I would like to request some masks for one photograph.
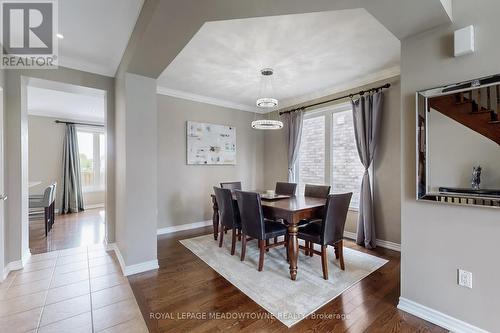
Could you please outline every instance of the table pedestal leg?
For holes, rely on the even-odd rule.
[[[299,252],[298,240],[297,235],[298,229],[297,225],[290,224],[288,228],[289,237],[288,238],[288,252],[290,267],[289,265],[291,279],[296,281],[297,272],[298,250]]]

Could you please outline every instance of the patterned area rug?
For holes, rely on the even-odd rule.
[[[335,260],[333,248],[329,247],[328,259],[329,281],[322,278],[321,256],[306,257],[302,250],[299,254],[297,281],[291,281],[289,274],[289,265],[286,261],[285,247],[272,248],[266,255],[264,261],[264,268],[262,272],[257,271],[259,253],[256,241],[248,241],[245,262],[240,261],[241,242],[237,242],[237,249],[234,256],[230,256],[230,235],[224,239],[223,248],[218,248],[218,241],[214,241],[213,235],[209,234],[189,239],[181,240],[181,243],[241,291],[266,310],[288,327],[292,326],[308,316],[364,278],[388,262],[387,260],[344,247],[345,272],[340,269],[338,260]]]

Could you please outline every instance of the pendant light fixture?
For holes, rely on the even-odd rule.
[[[256,105],[261,108],[272,108],[278,106],[278,100],[273,97],[274,93],[272,78],[274,71],[270,68],[265,68],[261,70],[261,83],[260,88],[259,97],[256,102]],[[254,120],[251,125],[253,129],[280,129],[284,126],[282,122],[278,120],[266,119],[262,119],[260,120]]]

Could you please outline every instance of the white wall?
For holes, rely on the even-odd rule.
[[[29,165],[28,169],[29,177],[29,181],[40,181],[43,183],[29,190],[30,194],[42,194],[45,188],[57,180],[58,187],[56,201],[56,209],[60,209],[62,204],[63,147],[65,132],[65,125],[55,123],[56,118],[36,116],[28,116],[29,156]],[[84,203],[85,207],[105,204],[105,191],[96,191],[94,192],[84,192]]]
[[[439,28],[402,41],[401,76],[402,92],[402,124],[401,128],[402,150],[402,229],[401,296],[494,333],[500,331],[500,299],[498,254],[500,229],[500,215],[498,209],[490,208],[453,206],[435,203],[417,202],[415,198],[415,150],[415,92],[421,90],[493,74],[500,73],[500,48],[498,43],[500,2],[496,0],[453,0],[454,24]],[[476,27],[476,54],[453,58],[453,31],[471,24]],[[457,267],[473,272],[473,289],[464,288],[457,285]]]
[[[493,141],[435,110],[432,109],[428,114],[428,162],[429,166],[428,177],[428,181],[431,191],[438,191],[439,186],[452,187],[460,187],[471,188],[472,167],[479,165],[482,167],[481,188],[500,189],[500,146]]]
[[[213,191],[213,187],[224,181],[241,181],[244,189],[250,190],[263,189],[264,169],[264,131],[255,130],[250,127],[251,121],[255,119],[254,113],[185,100],[163,95],[157,95],[158,107],[158,205],[159,212],[158,221],[158,228],[209,220],[213,217],[210,195]],[[234,126],[236,128],[237,160],[237,165],[186,165],[186,121],[195,121]]]

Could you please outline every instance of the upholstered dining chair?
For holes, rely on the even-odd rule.
[[[278,182],[277,181],[275,188],[275,194],[280,195],[284,195],[295,196],[297,185],[296,183]]]
[[[219,243],[219,247],[222,247],[224,233],[228,230],[232,230],[231,251],[231,255],[234,255],[235,252],[236,238],[240,236],[241,230],[241,223],[237,206],[233,200],[231,190],[222,188],[214,187],[214,190],[218,206],[219,212],[219,220],[221,224],[220,230]]]
[[[311,223],[299,229],[298,234],[298,238],[304,240],[307,245],[299,247],[304,250],[306,255],[312,256],[315,254],[321,255],[323,277],[326,281],[328,278],[327,255],[327,248],[329,244],[335,248],[335,256],[339,260],[341,269],[345,270],[343,251],[343,234],[348,210],[353,193],[346,193],[344,194],[332,194],[328,196],[325,209],[325,215],[321,223]],[[321,252],[314,249],[314,244],[321,244]]]
[[[269,239],[285,235],[287,231],[286,227],[279,223],[271,221],[265,219],[263,215],[260,194],[253,192],[247,192],[236,190],[235,193],[241,218],[242,234],[242,241],[241,262],[245,259],[247,241],[253,239],[257,239],[260,252],[259,259],[258,271],[262,271],[263,267],[265,253],[271,248],[283,245],[286,247],[286,243],[284,242],[269,244]]]
[[[54,183],[46,188],[43,195],[29,195],[29,208],[32,209],[43,208],[44,210],[45,236],[47,236],[54,223],[55,213],[55,200],[57,183]]]
[[[306,184],[305,187],[304,196],[308,197],[321,198],[327,198],[330,192],[331,186],[323,185],[316,185]]]
[[[242,189],[242,185],[241,182],[237,181],[239,182],[222,182],[220,183],[220,187],[224,189],[236,190],[240,190]]]

